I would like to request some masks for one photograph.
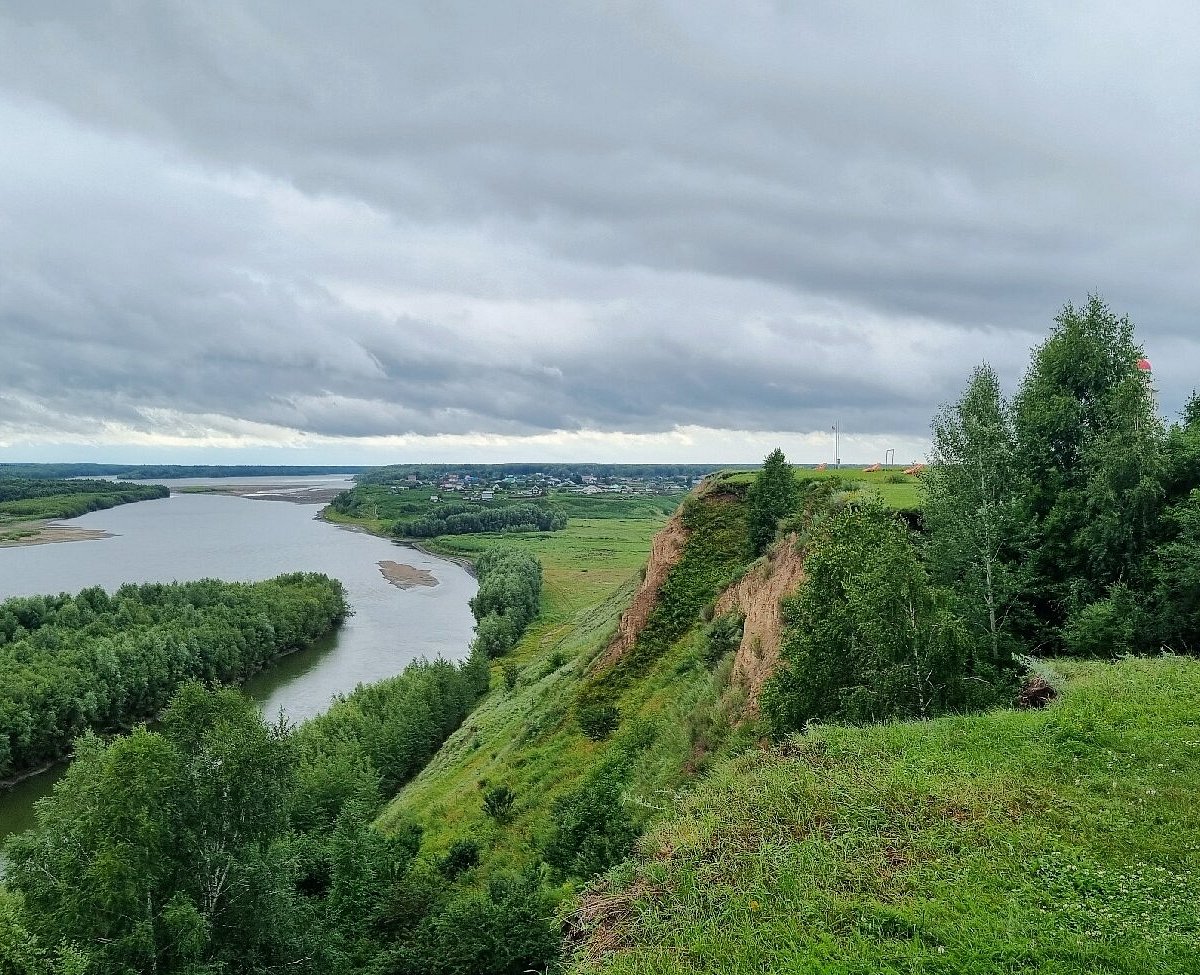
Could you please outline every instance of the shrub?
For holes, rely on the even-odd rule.
[[[777,734],[800,729],[811,719],[870,722],[902,717],[930,717],[944,713],[989,707],[1010,698],[1015,687],[1011,667],[988,657],[971,642],[947,592],[934,587],[905,526],[876,500],[840,512],[817,530],[806,562],[807,580],[793,599],[784,602],[785,630],[781,646],[783,665],[767,685],[763,706]]]
[[[602,772],[578,789],[555,802],[551,818],[553,826],[544,848],[545,861],[563,877],[571,876],[584,879],[606,871],[628,855],[639,832],[622,799],[622,783],[618,770],[610,769]]]
[[[520,674],[519,668],[511,662],[504,664],[503,673],[504,681],[506,689],[511,692],[516,688]]]
[[[582,732],[589,738],[596,741],[604,739],[616,729],[620,720],[620,714],[617,708],[612,705],[599,703],[579,705],[576,712],[576,718]]]
[[[555,651],[546,661],[543,668],[542,676],[548,676],[564,666],[567,662],[567,658],[565,653],[561,651]]]
[[[474,839],[464,838],[453,842],[439,864],[439,871],[450,880],[479,865],[481,854],[479,845]]]
[[[510,819],[515,804],[516,796],[512,789],[505,785],[498,785],[488,789],[483,798],[483,810],[488,816],[501,823],[506,822]]]
[[[1066,652],[1080,656],[1111,657],[1134,652],[1139,648],[1139,635],[1144,629],[1144,614],[1133,591],[1119,582],[1110,588],[1106,598],[1092,602],[1071,614],[1064,627],[1063,636]]]
[[[705,629],[704,636],[705,643],[704,658],[707,665],[711,667],[718,663],[723,656],[737,647],[741,641],[743,630],[744,616],[737,612],[729,612],[716,619]]]

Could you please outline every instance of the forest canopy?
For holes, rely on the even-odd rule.
[[[161,711],[184,680],[240,682],[288,650],[307,647],[340,622],[348,611],[341,583],[318,573],[294,573],[258,583],[232,583],[209,579],[186,583],[125,585],[111,595],[98,585],[74,595],[19,597],[0,602],[0,780],[64,757],[76,737],[87,730],[115,730]]]

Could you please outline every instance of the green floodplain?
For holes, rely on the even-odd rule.
[[[267,726],[235,695],[186,683],[159,730],[85,745],[34,829],[11,843],[7,893],[0,894],[0,957],[13,973],[70,971],[482,973],[571,972],[1195,973],[1200,930],[1200,851],[1195,794],[1200,785],[1200,602],[1200,404],[1172,423],[1157,417],[1131,326],[1094,299],[1058,318],[1011,399],[985,366],[933,420],[934,454],[924,472],[791,469],[778,451],[755,469],[586,494],[582,472],[525,471],[573,481],[536,488],[470,467],[485,483],[447,491],[449,469],[385,470],[333,502],[324,517],[390,537],[450,504],[554,509],[553,527],[422,537],[421,545],[480,567],[473,655],[461,665],[418,664],[396,679],[354,691],[324,716],[295,728]]]

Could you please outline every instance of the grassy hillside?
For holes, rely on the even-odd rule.
[[[754,751],[723,764],[642,842],[639,858],[584,902],[574,973],[639,974],[707,971],[836,973],[1197,972],[1200,914],[1200,662],[1179,658],[1057,664],[1063,695],[1047,709],[861,728],[825,727],[769,751]]]
[[[727,683],[730,661],[713,661],[703,634],[702,608],[745,560],[745,531],[740,504],[698,504],[690,515],[707,529],[723,523],[725,530],[697,530],[677,575],[676,594],[659,620],[654,646],[635,659],[635,672],[619,667],[593,672],[590,665],[608,644],[640,578],[652,535],[666,519],[648,507],[639,518],[580,518],[574,513],[567,529],[554,534],[504,535],[504,542],[529,549],[543,561],[546,582],[542,617],[512,654],[494,666],[493,691],[429,765],[398,797],[380,820],[385,828],[414,818],[423,827],[431,849],[445,849],[457,839],[472,838],[483,847],[482,879],[497,866],[520,866],[540,858],[553,831],[555,802],[603,781],[620,783],[622,820],[635,827],[661,808],[665,797],[706,764],[711,744],[721,740],[719,702]],[[599,686],[621,715],[620,725],[607,740],[593,741],[582,733],[574,715],[580,696]],[[483,812],[482,795],[497,784],[512,789],[517,799],[508,822],[499,823]],[[449,554],[468,555],[496,541],[485,537],[466,536],[437,540],[434,547]],[[507,667],[516,681],[509,689],[503,675]]]

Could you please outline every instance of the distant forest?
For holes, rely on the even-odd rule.
[[[358,474],[371,468],[362,465],[328,466],[256,465],[133,465],[85,463],[0,463],[0,478],[34,478],[117,477],[147,480],[157,480],[198,477],[224,478],[231,477],[281,476],[305,476],[343,474]]]

